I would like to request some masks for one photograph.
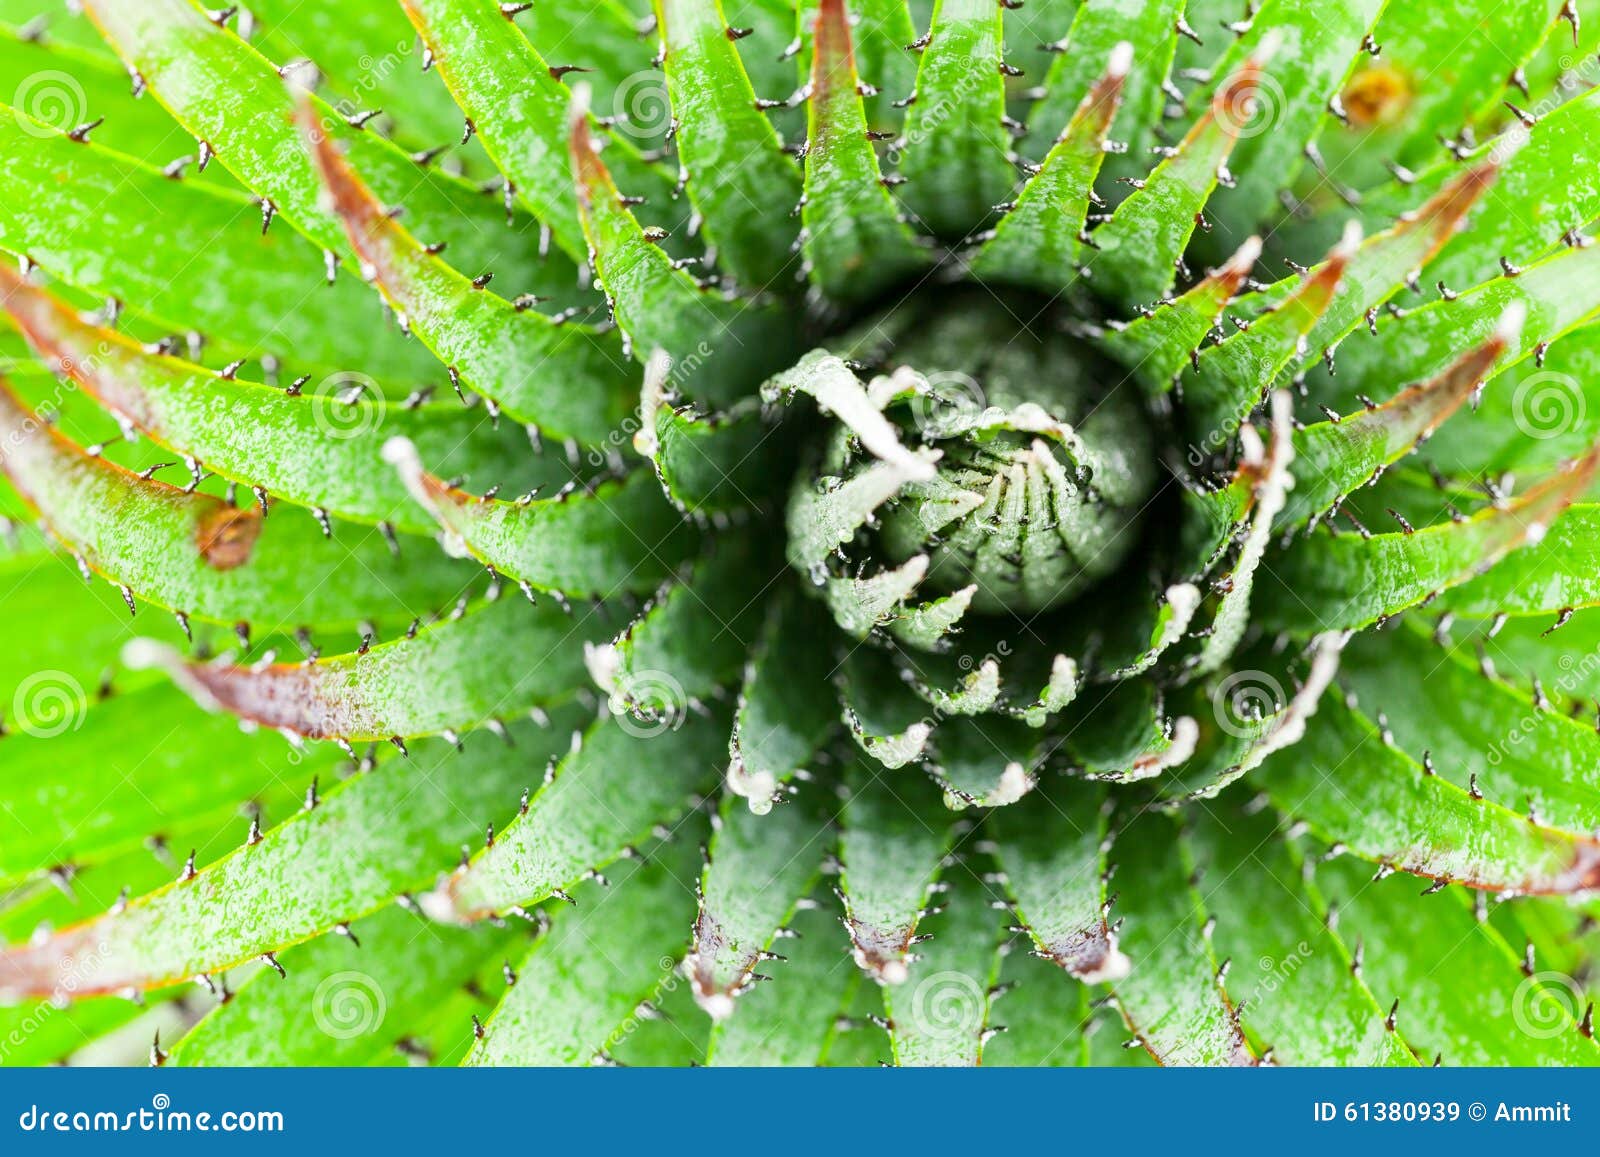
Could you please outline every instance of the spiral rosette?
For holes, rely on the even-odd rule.
[[[1115,571],[1137,545],[1139,512],[1155,486],[1151,423],[1139,398],[1075,339],[1050,323],[1048,310],[1040,326],[1017,333],[1013,315],[989,297],[957,295],[953,305],[883,320],[858,342],[858,362],[815,353],[768,385],[767,398],[807,392],[836,423],[824,447],[796,483],[789,505],[790,561],[820,587],[845,630],[858,634],[893,618],[891,604],[922,592],[936,597],[909,612],[940,617],[966,611],[1029,613],[1060,606]],[[856,369],[880,371],[863,382]]]

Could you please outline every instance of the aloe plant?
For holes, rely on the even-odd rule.
[[[0,119],[0,344],[6,646],[0,649],[0,1060],[245,1064],[1591,1064],[1600,836],[1596,571],[1600,255],[1582,229],[1599,215],[1595,31],[1572,0],[1390,4],[1376,0],[601,0],[260,0],[214,12],[185,0],[80,0],[82,14],[0,0],[0,54],[13,106]]]

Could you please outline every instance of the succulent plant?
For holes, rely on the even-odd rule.
[[[1596,31],[1573,0],[1138,0],[259,0],[213,13],[187,0],[80,0],[83,14],[0,0],[0,55],[14,108],[0,118],[0,358],[4,645],[0,650],[0,1060],[151,1060],[156,1063],[783,1064],[1592,1064],[1600,846],[1596,552],[1600,251],[1581,230],[1600,214]]]

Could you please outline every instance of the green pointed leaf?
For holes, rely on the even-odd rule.
[[[174,611],[213,621],[273,626],[353,624],[381,614],[425,613],[446,604],[471,581],[454,564],[431,551],[400,566],[376,531],[341,526],[339,536],[327,542],[314,520],[284,512],[269,520],[256,507],[238,508],[215,497],[144,478],[90,455],[53,429],[45,428],[9,389],[0,384],[0,424],[9,445],[0,463],[8,477],[36,506],[49,531],[98,572],[142,598]]]
[[[775,601],[747,664],[729,749],[728,789],[746,799],[751,811],[763,815],[773,807],[783,784],[805,768],[838,724],[833,701],[825,688],[834,663],[827,648],[818,644],[828,630],[820,604],[791,588]]]
[[[624,863],[607,888],[587,883],[576,897],[577,907],[558,913],[551,929],[514,968],[518,980],[503,997],[465,1061],[469,1065],[587,1065],[606,1055],[626,1037],[629,1019],[638,1004],[672,982],[672,966],[694,914],[695,837],[704,827],[696,824],[651,849],[649,861]]]
[[[880,984],[903,984],[909,975],[908,955],[954,834],[951,816],[939,805],[937,796],[920,777],[886,775],[859,761],[848,776],[851,792],[844,812],[839,852],[841,863],[840,889],[845,908],[845,921],[857,965]]]
[[[277,951],[381,907],[395,897],[427,883],[464,840],[474,838],[484,820],[508,810],[528,776],[528,755],[564,741],[563,730],[528,728],[516,732],[521,749],[511,749],[485,735],[459,755],[442,744],[418,750],[413,763],[392,759],[327,791],[320,801],[190,878],[180,879],[105,916],[59,931],[38,943],[14,945],[0,952],[0,992],[46,995],[55,990],[64,956],[81,961],[79,994],[162,986],[231,967],[264,953]]]
[[[585,658],[592,678],[610,697],[613,713],[632,715],[648,727],[682,719],[684,712],[737,678],[762,621],[753,578],[765,574],[761,548],[750,541],[722,539],[714,542],[679,582],[669,582],[611,644],[591,648]]]
[[[393,380],[431,375],[438,367],[429,354],[382,324],[370,293],[347,278],[328,286],[317,247],[292,230],[278,229],[261,236],[259,210],[244,197],[202,182],[170,179],[160,171],[91,143],[80,144],[14,109],[0,115],[0,245],[13,254],[29,257],[74,286],[136,306],[161,325],[180,331],[195,330],[242,356],[274,356],[293,366],[354,369]],[[317,309],[306,308],[310,293],[317,294]],[[346,324],[326,325],[329,317],[345,319]]]
[[[901,154],[900,173],[906,180],[901,199],[928,230],[957,240],[985,224],[996,205],[1009,200],[1015,181],[1010,135],[1005,125],[1005,78],[1002,72],[1003,13],[1000,5],[989,0],[937,0],[928,36],[916,42],[921,48],[914,100],[907,111],[903,134],[892,150]]]
[[[1300,429],[1293,434],[1296,478],[1282,516],[1285,523],[1296,525],[1324,513],[1353,490],[1380,475],[1384,468],[1413,451],[1453,414],[1482,383],[1509,340],[1503,329],[1468,351],[1437,376],[1399,392],[1382,405]]]
[[[142,641],[131,645],[124,659],[162,667],[203,705],[297,736],[361,741],[453,733],[568,698],[583,676],[581,642],[601,636],[607,625],[594,613],[575,620],[549,604],[534,607],[507,597],[360,652],[306,662],[241,665],[227,660],[186,660],[172,650]],[[506,670],[503,655],[517,655],[525,665],[513,679]]]
[[[693,926],[693,945],[683,965],[698,1004],[715,1020],[723,1020],[736,1013],[735,999],[757,986],[756,971],[767,959],[779,932],[814,884],[824,857],[832,851],[831,812],[825,792],[813,791],[765,816],[756,815],[730,794],[724,796],[701,882],[699,911]]]
[[[1241,667],[1218,680],[1205,696],[1209,703],[1194,703],[1194,717],[1204,719],[1209,712],[1218,728],[1208,729],[1194,754],[1162,788],[1169,794],[1185,795],[1193,799],[1210,799],[1259,766],[1267,757],[1298,742],[1337,671],[1347,637],[1341,632],[1326,632],[1313,638],[1304,655],[1304,671],[1288,691],[1273,672]]]
[[[627,337],[626,348],[642,359],[662,349],[676,367],[669,381],[674,390],[717,406],[728,406],[749,395],[749,384],[791,362],[798,351],[792,319],[773,309],[736,300],[700,287],[660,246],[661,237],[641,227],[594,146],[587,119],[575,116],[571,123],[570,153],[580,212],[597,279],[604,290],[614,319]]]
[[[934,734],[935,757],[928,768],[929,774],[944,790],[946,806],[952,809],[971,807],[997,808],[1016,803],[1032,791],[1043,745],[1038,730],[1015,720],[985,716],[964,719],[958,716],[944,720]]]
[[[1142,311],[1134,320],[1106,335],[1102,346],[1132,372],[1148,393],[1158,395],[1171,390],[1187,362],[1197,356],[1201,345],[1245,282],[1261,253],[1261,238],[1252,236],[1222,265],[1213,270],[1182,295]]]
[[[1264,447],[1252,427],[1246,426],[1245,457],[1231,487],[1215,496],[1217,501],[1249,515],[1226,589],[1215,613],[1212,628],[1201,647],[1197,666],[1201,673],[1216,670],[1236,649],[1249,623],[1255,581],[1271,537],[1274,522],[1283,509],[1293,482],[1291,471],[1295,448],[1291,438],[1292,411],[1287,392],[1277,391],[1271,399],[1269,443]],[[1225,522],[1231,536],[1237,522]]]
[[[1447,424],[1420,449],[1421,457],[1452,479],[1542,474],[1564,459],[1578,456],[1600,438],[1600,348],[1600,327],[1590,322],[1563,335],[1548,348],[1543,359],[1527,359],[1498,373],[1493,389],[1482,391],[1473,421]]]
[[[1600,741],[1593,729],[1510,684],[1486,678],[1459,656],[1448,656],[1414,629],[1402,628],[1358,641],[1343,665],[1342,682],[1370,712],[1378,713],[1403,750],[1413,753],[1429,752],[1431,765],[1456,786],[1469,786],[1474,775],[1483,794],[1515,810],[1529,809],[1542,823],[1580,834],[1600,828],[1600,793],[1588,773],[1600,760]],[[1564,676],[1553,666],[1558,694]]]
[[[852,302],[868,299],[928,264],[928,256],[918,245],[883,183],[878,160],[871,141],[844,0],[820,0],[815,26],[814,49],[808,101],[808,133],[802,214],[803,248],[810,283],[830,300]]]
[[[1392,226],[1365,240],[1349,258],[1327,306],[1305,334],[1303,346],[1280,374],[1280,380],[1317,357],[1330,361],[1341,342],[1407,285],[1413,285],[1435,256],[1462,229],[1474,207],[1503,200],[1505,188],[1496,186],[1503,164],[1492,158],[1466,171],[1452,168],[1452,179],[1422,206],[1397,214]],[[1252,313],[1257,305],[1277,304],[1294,291],[1295,279],[1286,279],[1241,304],[1240,313]]]
[[[822,349],[815,349],[803,356],[794,367],[776,375],[762,387],[762,398],[770,403],[801,393],[811,396],[821,411],[847,427],[860,441],[864,448],[879,459],[898,466],[911,478],[930,480],[934,473],[930,464],[902,445],[895,427],[882,413],[882,408],[842,359]]]
[[[1118,831],[1111,854],[1116,866],[1117,908],[1123,915],[1123,948],[1131,965],[1128,974],[1113,986],[1117,1004],[1133,1037],[1162,1065],[1211,1065],[1250,1066],[1258,1063],[1246,1043],[1235,1009],[1222,985],[1211,946],[1202,931],[1205,914],[1190,879],[1191,869],[1173,821],[1156,812],[1147,812]]]
[[[1178,0],[1155,0],[1130,9],[1111,0],[1085,0],[1077,5],[1067,34],[1036,37],[1054,55],[1043,82],[1044,95],[1029,108],[1024,149],[1031,158],[1045,157],[1093,87],[1102,64],[1120,42],[1132,47],[1132,65],[1123,87],[1122,105],[1112,122],[1111,139],[1126,145],[1130,166],[1143,170],[1153,127],[1158,122],[1164,99],[1161,86],[1168,79],[1178,38],[1177,25],[1184,7]],[[1025,52],[1024,60],[1034,59],[1033,36],[1017,41],[1008,28],[1008,39]],[[1015,16],[1032,13],[1037,4],[1030,3],[1005,15],[1009,25]],[[1041,32],[1042,19],[1034,18],[1032,31]]]
[[[1600,533],[1600,506],[1585,504],[1572,507],[1554,521],[1545,535],[1488,572],[1446,593],[1439,602],[1441,609],[1467,615],[1486,616],[1501,614],[1528,615],[1554,612],[1600,603],[1600,584],[1595,566],[1596,535]]]
[[[674,393],[671,384],[671,358],[659,349],[647,361],[639,409],[639,428],[633,437],[633,448],[650,460],[669,500],[681,511],[691,514],[716,514],[752,508],[771,490],[774,478],[788,474],[786,448],[773,438],[772,416],[758,398],[745,398],[726,411],[706,414]]]
[[[1132,63],[1132,45],[1124,39],[1111,52],[1105,73],[1092,85],[1039,169],[1028,181],[1012,208],[1007,211],[973,260],[972,271],[976,276],[1029,285],[1051,295],[1067,291],[1078,279],[1079,257],[1094,184],[1106,155],[1106,139],[1123,96]]]
[[[897,106],[914,94],[918,60],[907,48],[918,36],[907,0],[855,0],[847,5],[852,22],[851,31],[859,80],[870,89],[864,96],[869,129],[876,132],[894,132],[905,122],[905,108]],[[798,55],[801,79],[811,74],[810,43],[818,0],[800,0],[795,6],[798,15],[801,51]]]
[[[151,834],[184,817],[214,813],[247,800],[261,785],[279,778],[309,779],[318,773],[331,782],[336,752],[292,753],[277,736],[245,733],[232,718],[200,712],[176,689],[159,683],[90,703],[80,684],[61,671],[23,683],[8,701],[5,786],[0,792],[4,839],[0,841],[0,878],[14,878],[68,864],[78,868],[140,847]],[[195,768],[194,751],[205,751],[204,773]],[[76,769],[70,777],[57,774],[63,766]]]
[[[476,921],[562,894],[591,872],[626,854],[657,825],[676,822],[685,812],[690,795],[713,780],[720,738],[714,721],[697,721],[651,734],[630,726],[626,720],[604,716],[582,733],[574,733],[572,746],[553,767],[553,776],[529,802],[528,809],[503,828],[494,842],[420,900],[426,912],[438,919]],[[684,937],[693,919],[692,908],[677,930]],[[634,773],[647,763],[651,771],[642,777]]]
[[[1085,983],[1115,982],[1127,974],[1128,963],[1107,923],[1106,874],[1106,796],[1104,788],[1058,777],[1034,793],[1033,814],[1025,819],[1011,812],[999,812],[993,821],[999,861],[1006,874],[1007,889],[1038,954]]]
[[[426,47],[413,32],[399,3],[348,4],[340,0],[254,0],[248,10],[251,18],[248,40],[270,59],[285,62],[304,58],[315,62],[326,99],[357,116],[380,109],[379,129],[409,150],[427,150],[458,141],[462,134],[462,116],[443,82],[424,68]],[[469,141],[451,150],[450,156],[463,164],[465,172],[477,177],[488,167]]]
[[[718,265],[748,289],[779,288],[796,230],[791,213],[801,194],[801,177],[757,103],[718,0],[654,0],[664,55],[663,63],[672,104],[680,164],[689,175],[688,194],[703,222],[708,241],[716,248]]]
[[[1336,936],[1328,909],[1303,870],[1302,858],[1277,830],[1277,819],[1267,812],[1229,811],[1220,816],[1202,810],[1185,833],[1185,843],[1201,874],[1199,890],[1209,917],[1217,921],[1211,938],[1217,952],[1230,961],[1229,992],[1242,1008],[1244,1022],[1259,1050],[1271,1049],[1275,1061],[1292,1065],[1415,1066],[1416,1060],[1398,1037],[1384,1027],[1385,1010],[1364,983],[1345,944]]]
[[[991,1033],[993,994],[999,978],[1002,928],[985,886],[965,866],[952,870],[946,907],[931,921],[938,930],[913,963],[906,983],[884,991],[895,1065],[910,1067],[976,1066],[982,1063],[984,1047]]]
[[[432,928],[418,915],[392,906],[352,925],[349,935],[328,934],[285,953],[281,961],[288,975],[282,979],[269,969],[260,969],[223,1004],[209,1012],[173,1049],[168,1063],[180,1066],[305,1066],[404,1063],[404,1046],[413,1043],[438,1010],[442,995],[472,981],[484,966],[518,950],[517,930]]]
[[[780,942],[785,959],[766,966],[773,981],[755,986],[740,999],[737,1014],[713,1025],[708,1061],[713,1066],[810,1066],[822,1063],[837,1032],[836,1023],[844,1013],[847,998],[861,981],[838,934],[838,918],[831,901],[818,898],[801,905],[792,922],[793,937]]]
[[[632,402],[628,371],[619,340],[590,326],[559,321],[506,300],[444,262],[388,214],[329,137],[316,128],[307,105],[298,112],[322,180],[362,265],[363,275],[374,282],[403,321],[451,371],[452,379],[471,387],[507,413],[556,437],[572,437],[591,444],[603,443],[630,413]]]
[[[362,375],[336,376],[318,393],[292,393],[215,372],[176,358],[151,353],[125,335],[85,324],[65,302],[33,287],[9,269],[0,269],[2,301],[45,364],[59,367],[102,404],[156,442],[200,462],[224,476],[283,499],[368,523],[385,522],[404,531],[429,532],[435,522],[410,499],[400,478],[382,464],[382,448],[387,437],[407,438],[442,471],[475,476],[486,484],[527,477],[528,441],[518,430],[495,431],[486,415],[453,404],[398,404],[370,394],[375,385]],[[572,470],[542,463],[536,474],[557,486],[572,478]]]
[[[384,445],[383,456],[394,465],[414,499],[437,520],[454,554],[469,553],[500,573],[535,588],[606,598],[625,591],[646,592],[658,584],[691,553],[696,540],[691,527],[666,500],[656,479],[643,469],[584,489],[563,490],[552,497],[509,500],[471,494],[424,470],[419,450],[406,439],[393,438]]]
[[[1092,778],[1110,782],[1131,783],[1154,778],[1172,766],[1180,765],[1193,754],[1198,731],[1195,721],[1189,717],[1170,718],[1165,712],[1165,704],[1157,688],[1150,680],[1132,679],[1116,683],[1107,689],[1093,689],[1077,699],[1065,715],[1066,746],[1076,764]]]
[[[1373,725],[1329,694],[1319,708],[1316,721],[1299,744],[1267,763],[1257,778],[1279,809],[1360,857],[1397,870],[1446,883],[1458,882],[1486,890],[1541,894],[1566,894],[1593,888],[1600,865],[1600,844],[1534,825],[1508,806],[1462,789],[1384,743]]]
[[[1201,443],[1212,443],[1236,429],[1259,404],[1276,378],[1303,348],[1310,331],[1331,305],[1350,261],[1358,251],[1360,228],[1353,223],[1326,261],[1304,277],[1291,295],[1272,311],[1256,318],[1247,328],[1200,352],[1192,381],[1181,382],[1186,404],[1186,419],[1192,436]]]
[[[164,166],[192,151],[192,140],[155,101],[132,96],[128,74],[112,57],[57,40],[53,35],[23,35],[24,30],[0,23],[0,74],[23,79],[12,99],[21,113],[38,119],[59,133],[68,133],[79,126],[103,119],[91,136],[99,144],[151,165]],[[227,187],[236,187],[220,166],[198,173],[190,169],[186,177]],[[0,13],[0,21],[11,14]]]
[[[294,98],[278,68],[188,0],[88,0],[87,10],[115,49],[143,77],[151,92],[197,140],[205,141],[222,164],[322,249],[344,256],[352,251],[336,212],[323,203],[316,165],[298,146]],[[553,276],[539,290],[566,280],[557,267],[539,258],[537,232],[506,229],[504,210],[465,181],[419,165],[401,149],[373,133],[352,126],[338,110],[309,95],[330,149],[336,141],[384,204],[405,204],[410,222],[436,242],[448,242],[475,274],[499,265],[505,275],[541,277],[543,267]]]
[[[1555,551],[1554,558],[1564,556],[1559,541],[1548,548],[1543,543],[1576,495],[1586,489],[1600,460],[1600,451],[1594,451],[1565,471],[1548,478],[1502,508],[1492,508],[1462,522],[1450,522],[1411,533],[1317,536],[1298,541],[1264,570],[1270,584],[1262,601],[1262,618],[1270,624],[1292,629],[1357,628],[1395,614],[1443,590],[1466,582],[1524,547]],[[1548,609],[1575,604],[1558,598]],[[1492,613],[1500,608],[1495,604],[1478,613]]]
[[[921,757],[932,731],[933,717],[926,702],[914,694],[885,654],[869,649],[858,649],[850,653],[839,670],[839,690],[843,721],[861,750],[886,769],[897,769]]]
[[[1475,919],[1471,905],[1455,894],[1419,898],[1414,882],[1398,876],[1373,883],[1365,866],[1338,859],[1317,869],[1318,884],[1338,906],[1341,937],[1366,944],[1361,977],[1385,1009],[1398,1000],[1395,1017],[1397,1033],[1426,1061],[1438,1057],[1443,1064],[1473,1066],[1526,1065],[1592,1066],[1600,1062],[1600,1049],[1577,1029],[1578,1009],[1567,978],[1540,973],[1523,976],[1517,955],[1493,929]],[[1405,951],[1378,950],[1383,945],[1405,945]]]
[[[1359,334],[1339,347],[1338,368],[1340,381],[1422,380],[1443,371],[1463,350],[1486,341],[1498,327],[1508,308],[1521,303],[1527,311],[1520,341],[1507,344],[1495,368],[1505,369],[1534,353],[1539,346],[1553,341],[1600,310],[1600,281],[1595,275],[1600,246],[1563,251],[1510,277],[1502,277],[1449,300],[1442,300],[1408,311],[1377,326],[1377,337]]]
[[[1096,291],[1127,307],[1149,303],[1161,298],[1174,281],[1177,265],[1196,226],[1196,219],[1216,187],[1218,174],[1250,119],[1246,111],[1252,109],[1265,61],[1255,56],[1244,62],[1221,86],[1207,110],[1182,140],[1113,212],[1112,218],[1093,232],[1091,244],[1098,250],[1091,265]]]
[[[1282,44],[1273,54],[1258,99],[1268,106],[1235,149],[1229,165],[1237,175],[1235,186],[1218,195],[1213,209],[1225,231],[1234,236],[1246,235],[1275,210],[1278,190],[1288,185],[1327,116],[1329,101],[1336,98],[1359,57],[1356,52],[1389,0],[1269,0],[1251,13],[1249,29],[1226,51],[1217,69],[1224,72],[1271,36]],[[1223,35],[1213,28],[1208,35]]]
[[[1596,161],[1594,138],[1600,127],[1600,99],[1588,92],[1554,108],[1538,101],[1533,110],[1540,118],[1532,129],[1514,121],[1501,136],[1482,145],[1470,156],[1501,164],[1496,196],[1473,206],[1464,230],[1448,240],[1428,269],[1430,282],[1456,287],[1472,286],[1498,275],[1501,256],[1516,264],[1530,263],[1545,255],[1554,239],[1582,228],[1600,214],[1600,191],[1587,176]],[[1391,201],[1413,202],[1419,189],[1427,190],[1459,171],[1459,162],[1451,158],[1417,176],[1415,183],[1393,195],[1380,195],[1370,211],[1398,213],[1406,206]],[[1528,103],[1520,93],[1508,96],[1512,101]],[[1554,34],[1565,40],[1564,31]]]
[[[569,92],[538,50],[511,19],[491,5],[460,0],[403,0],[405,10],[432,54],[438,70],[496,164],[515,189],[515,196],[550,230],[559,246],[578,262],[586,259],[587,251],[567,162]],[[609,144],[608,163],[635,195],[646,195],[664,204],[671,192],[670,182],[640,160],[630,144],[605,134]]]
[[[993,1016],[1004,1024],[1005,1031],[992,1038],[985,1047],[984,1060],[987,1067],[1080,1067],[1088,1064],[1089,1026],[1096,1024],[1091,1015],[1088,987],[1037,956],[1014,948],[1002,958],[1000,987],[992,1001],[1002,992],[1006,998],[994,1007]]]

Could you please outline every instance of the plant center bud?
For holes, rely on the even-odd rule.
[[[1060,314],[1032,299],[999,298],[985,289],[941,293],[935,305],[913,302],[870,327],[853,345],[869,394],[909,451],[937,456],[933,478],[905,482],[876,512],[876,525],[846,545],[847,565],[861,566],[870,556],[887,566],[927,557],[919,598],[970,590],[974,611],[1030,613],[1058,606],[1112,573],[1137,543],[1139,516],[1154,488],[1156,467],[1152,418],[1136,385],[1060,326]],[[871,465],[872,455],[856,455],[841,473],[845,479]]]

